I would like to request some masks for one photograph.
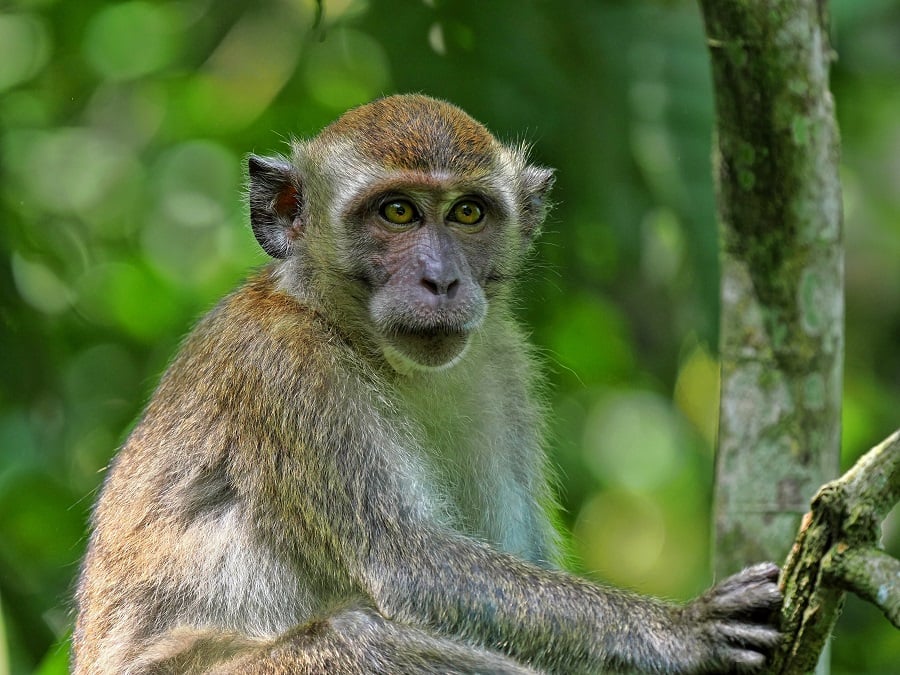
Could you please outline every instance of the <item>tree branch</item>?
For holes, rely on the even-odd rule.
[[[845,590],[850,590],[879,607],[894,625],[900,627],[900,562],[878,549],[881,521],[900,499],[900,429],[866,454],[842,477],[823,486],[813,499],[811,510],[804,518],[798,535],[782,575],[785,597],[782,613],[782,628],[787,638],[774,661],[772,672],[784,675],[806,673],[814,669],[819,656],[839,614]]]
[[[827,581],[836,586],[855,593],[860,597],[876,605],[896,628],[900,628],[900,561],[879,549],[870,547],[854,549],[848,548],[845,544],[838,544],[823,560]]]
[[[890,511],[900,500],[900,429],[865,455],[839,479],[831,484],[839,486],[846,495],[849,502],[856,507],[866,507],[875,521],[879,524]]]

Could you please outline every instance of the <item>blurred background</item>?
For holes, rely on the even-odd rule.
[[[92,501],[105,468],[183,336],[200,315],[265,259],[250,233],[243,199],[245,154],[285,151],[288,137],[312,135],[347,108],[391,92],[418,91],[455,101],[503,139],[532,141],[535,161],[559,168],[554,209],[521,292],[520,312],[541,352],[550,383],[553,433],[549,449],[560,473],[559,489],[576,569],[595,578],[672,598],[688,598],[709,584],[709,513],[717,392],[717,236],[709,161],[713,120],[710,77],[699,11],[693,1],[326,0],[324,18],[316,25],[314,2],[304,0],[127,2],[26,0],[0,3],[0,605],[0,674],[65,673],[72,592]],[[847,258],[847,343],[843,466],[900,425],[900,1],[832,0],[834,44],[839,56],[832,75],[842,136]],[[897,673],[900,638],[876,610],[850,598],[833,643],[833,673]],[[900,535],[896,511],[885,527],[887,545],[897,555]]]

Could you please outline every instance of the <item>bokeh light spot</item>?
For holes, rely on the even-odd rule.
[[[21,297],[33,307],[47,314],[57,314],[67,309],[72,301],[72,294],[67,285],[61,281],[57,275],[46,266],[40,263],[27,260],[16,252],[12,254],[12,269],[14,281]]]
[[[86,31],[84,49],[87,60],[100,75],[113,80],[127,80],[157,71],[170,63],[175,53],[175,32],[172,28],[177,24],[169,7],[136,1],[112,4],[99,11],[91,20]]]
[[[175,299],[158,277],[145,268],[123,263],[109,263],[92,267],[78,282],[78,309],[90,320],[96,323],[119,327],[138,340],[149,342],[166,333],[172,331],[174,326],[182,321],[181,313],[173,310],[171,304]]]
[[[697,345],[680,367],[674,390],[674,401],[678,408],[705,440],[707,448],[712,449],[715,445],[718,417],[719,385],[719,364],[703,345]]]
[[[240,189],[240,161],[235,154],[219,144],[206,141],[192,141],[175,146],[161,157],[153,172],[158,178],[156,182],[156,201],[162,204],[165,219],[193,227],[215,226],[221,223],[227,206],[236,204]]]
[[[0,92],[32,78],[47,64],[51,50],[51,42],[45,25],[35,17],[23,14],[19,15],[0,15],[0,45],[2,45],[2,57],[0,57]]]
[[[136,161],[129,150],[94,131],[86,128],[71,128],[31,135],[26,146],[22,148],[24,162],[10,164],[16,169],[34,201],[52,213],[87,212],[104,201],[136,171]]]
[[[361,32],[341,27],[333,32],[326,41],[317,45],[310,53],[305,72],[305,77],[311,96],[326,107],[340,111],[363,103],[385,92],[389,78],[389,68],[384,50],[375,40]]]
[[[584,429],[583,448],[585,461],[599,479],[623,485],[637,491],[648,491],[664,484],[671,479],[678,469],[683,452],[683,435],[667,401],[651,393],[638,392],[609,395],[598,400],[588,414]]]
[[[204,134],[214,130],[223,133],[242,128],[262,114],[294,74],[302,42],[297,36],[298,25],[290,18],[277,11],[263,14],[250,11],[236,23],[217,46],[200,73],[191,79],[185,93],[185,110]]]
[[[666,533],[665,522],[660,508],[651,498],[621,491],[609,491],[597,494],[588,500],[580,511],[574,527],[574,538],[577,550],[584,562],[586,569],[598,572],[606,579],[625,586],[636,587],[644,585],[650,573],[658,563],[665,544]]]

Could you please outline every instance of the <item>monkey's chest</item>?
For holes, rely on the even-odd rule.
[[[422,458],[433,489],[446,506],[445,511],[452,527],[465,534],[487,542],[503,550],[525,558],[532,558],[535,552],[534,516],[531,512],[531,500],[524,485],[518,480],[514,465],[514,453],[501,441],[507,435],[500,433],[497,423],[469,418],[445,420],[442,425],[427,430],[427,456]]]
[[[539,450],[536,431],[528,405],[516,403],[528,400],[520,378],[501,376],[495,359],[488,358],[475,345],[471,359],[453,369],[399,382],[397,389],[398,411],[403,419],[397,422],[407,427],[416,440],[415,446],[421,466],[420,474],[429,483],[430,491],[437,497],[448,524],[462,533],[479,539],[507,552],[532,560],[544,554],[543,514],[539,512],[538,501],[529,491],[534,483],[531,464]]]

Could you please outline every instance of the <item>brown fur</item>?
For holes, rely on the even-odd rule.
[[[402,96],[402,104],[398,104],[398,96],[381,99],[349,111],[323,130],[321,137],[326,142],[336,138],[347,139],[366,157],[388,168],[430,172],[443,170],[463,175],[468,175],[489,169],[496,159],[498,144],[486,128],[458,108],[446,102],[419,95]]]
[[[526,164],[522,151],[503,147],[465,114],[446,103],[417,97],[392,97],[352,111],[311,142],[296,144],[294,160],[249,158],[251,221],[259,243],[277,259],[213,309],[188,336],[110,470],[95,509],[91,539],[77,590],[78,617],[72,646],[75,675],[157,673],[313,674],[566,673],[629,668],[658,673],[715,672],[758,668],[779,637],[768,614],[779,604],[775,566],[750,567],[684,608],[598,586],[555,569],[558,550],[545,508],[551,502],[542,447],[542,409],[529,348],[508,307],[510,281],[543,217],[551,172]],[[378,208],[398,190],[417,208],[418,218],[406,228],[386,227]],[[483,228],[469,232],[446,217],[461,194],[486,206]],[[347,159],[355,150],[366,162]]]

